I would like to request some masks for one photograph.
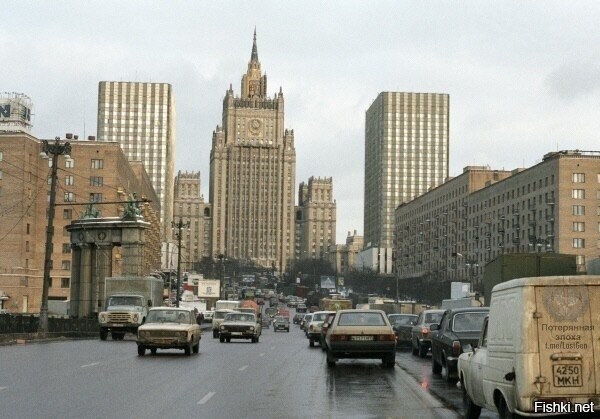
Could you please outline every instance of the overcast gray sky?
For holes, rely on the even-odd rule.
[[[366,110],[380,91],[436,92],[450,94],[450,175],[458,175],[466,165],[486,165],[500,169],[527,167],[539,162],[545,153],[559,149],[600,150],[600,1],[481,2],[351,1],[308,2],[300,1],[3,1],[0,10],[0,91],[23,92],[32,98],[35,114],[33,135],[49,139],[67,132],[95,136],[98,82],[102,80],[167,82],[173,85],[177,109],[176,170],[200,171],[204,197],[208,199],[208,174],[212,132],[221,121],[222,99],[231,82],[237,95],[251,52],[253,29],[257,27],[258,51],[262,69],[268,76],[268,94],[272,95],[282,87],[286,103],[285,126],[294,130],[297,156],[297,184],[313,176],[332,176],[337,206],[337,242],[343,242],[349,230],[363,231],[364,122]]]

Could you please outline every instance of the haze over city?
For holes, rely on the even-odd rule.
[[[173,85],[177,118],[175,171],[201,171],[203,194],[208,201],[208,171],[212,132],[221,121],[222,99],[230,84],[239,96],[240,80],[250,58],[253,31],[256,27],[258,52],[263,72],[267,74],[269,97],[282,89],[286,101],[285,126],[295,131],[296,185],[312,176],[332,176],[337,209],[337,242],[343,241],[347,231],[363,228],[364,136],[365,112],[380,91],[448,93],[450,97],[450,176],[458,175],[466,165],[485,165],[500,169],[527,167],[539,162],[546,152],[565,149],[598,150],[600,125],[600,34],[597,30],[600,8],[597,2],[492,2],[452,2],[436,3],[339,1],[316,4],[301,2],[136,2],[23,2],[3,1],[1,90],[25,93],[34,101],[33,135],[50,139],[70,131],[83,137],[96,134],[98,82],[103,80],[165,82]]]

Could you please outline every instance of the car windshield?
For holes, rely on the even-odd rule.
[[[149,312],[145,323],[176,323],[185,324],[191,322],[190,318],[191,314],[189,311],[179,310],[154,310]]]
[[[287,322],[287,318],[279,316],[277,318],[276,316],[274,322]]]
[[[468,312],[464,313],[458,313],[454,315],[453,322],[453,331],[458,332],[477,331],[481,331],[482,326],[487,312]]]
[[[439,312],[440,313],[427,313],[425,314],[424,323],[439,323],[441,319],[443,313]]]
[[[314,314],[311,321],[323,321],[327,318],[327,314],[325,313],[316,313],[318,314]]]
[[[226,315],[230,313],[231,312],[220,312],[218,311],[214,313],[213,318],[216,319],[224,319]]]
[[[359,312],[361,313],[341,313],[338,323],[339,326],[362,326],[366,325],[371,326],[385,326],[386,324],[384,316],[380,313]]]
[[[251,322],[255,321],[254,315],[245,313],[231,313],[226,315],[224,321],[245,322]]]
[[[306,315],[304,318],[305,321],[311,321],[312,317],[312,315]]]
[[[410,325],[412,321],[413,321],[418,317],[416,316],[390,316],[390,321],[395,325]]]
[[[138,296],[114,296],[109,298],[108,303],[109,306],[128,305],[142,305],[142,298]]]

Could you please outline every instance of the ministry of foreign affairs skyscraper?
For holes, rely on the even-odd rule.
[[[431,93],[381,92],[366,112],[365,137],[364,224],[364,239],[365,247],[392,248],[394,237],[394,211],[398,205],[408,202],[426,192],[429,188],[441,185],[448,176],[449,145],[449,95]]]
[[[226,92],[223,103],[222,126],[217,126],[213,134],[210,164],[209,198],[212,205],[212,255],[252,261],[262,266],[283,271],[294,255],[294,219],[295,151],[293,130],[284,129],[284,100],[281,88],[273,97],[267,97],[267,76],[262,74],[258,57],[255,31],[251,55],[246,74],[242,75],[240,96],[235,96],[231,86]]]

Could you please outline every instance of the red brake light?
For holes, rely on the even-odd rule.
[[[396,341],[396,335],[392,334],[382,334],[384,335],[379,335],[375,336],[375,340],[382,341]]]
[[[457,356],[461,353],[461,346],[460,341],[456,340],[454,342],[453,340],[452,346],[454,355]]]
[[[421,329],[423,330],[421,331],[423,335],[424,335],[428,334],[430,330],[428,330],[430,329],[425,327]]]
[[[333,341],[345,341],[349,339],[348,335],[336,334],[331,334],[330,336],[330,340]]]

